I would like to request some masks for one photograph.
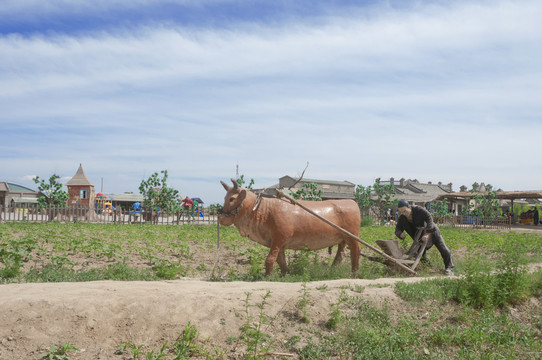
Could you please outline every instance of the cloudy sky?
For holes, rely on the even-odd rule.
[[[168,169],[170,185],[185,195],[201,197],[207,204],[221,202],[225,192],[218,182],[242,174],[255,179],[256,187],[269,187],[285,175],[298,176],[309,162],[305,178],[349,181],[366,186],[378,178],[415,178],[422,182],[452,182],[455,192],[461,186],[483,181],[503,190],[542,190],[541,141],[542,125],[542,2],[538,0],[367,0],[363,1],[259,0],[2,0],[0,30],[0,179],[37,188],[30,179],[37,175],[44,179],[55,173],[69,180],[81,164],[98,191],[109,193],[138,192],[139,183],[155,172]]]

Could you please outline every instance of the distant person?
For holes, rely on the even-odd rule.
[[[445,268],[445,274],[449,276],[453,275],[453,270],[454,266],[451,253],[445,244],[438,227],[433,221],[431,214],[423,207],[417,206],[416,205],[412,206],[405,200],[400,200],[398,204],[398,210],[401,215],[399,216],[395,230],[395,235],[401,239],[405,239],[406,237],[405,231],[409,234],[412,239],[415,239],[416,232],[418,227],[424,227],[424,234],[420,240],[428,243],[427,244],[424,253],[434,245],[437,247],[442,257]]]
[[[194,203],[188,196],[183,199],[182,206],[183,207],[188,209],[194,206]]]
[[[194,199],[192,200],[194,204],[191,212],[192,217],[194,217],[194,212],[195,210],[196,214],[199,214],[199,202],[196,200]]]
[[[535,208],[534,210],[533,219],[533,223],[536,227],[538,225],[539,221],[539,212],[538,208]]]
[[[186,196],[181,205],[185,210],[186,212],[187,217],[190,215],[191,211],[191,210],[194,206],[194,202],[187,196]]]

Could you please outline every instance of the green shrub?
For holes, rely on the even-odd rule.
[[[176,264],[166,260],[161,260],[153,269],[157,277],[161,279],[169,280],[173,280],[186,275],[186,269],[180,264]]]
[[[542,269],[539,268],[537,271],[530,274],[526,275],[527,281],[529,285],[529,290],[533,296],[542,296]]]
[[[514,304],[523,300],[530,292],[531,288],[533,292],[542,285],[536,285],[536,277],[528,276],[525,269],[513,254],[505,253],[500,256],[496,270],[491,263],[480,257],[472,257],[465,263],[463,275],[460,279],[443,279],[429,280],[417,283],[407,284],[399,281],[395,286],[395,291],[403,300],[420,303],[427,299],[434,299],[442,303],[453,300],[461,304],[474,308],[486,308],[491,309],[505,305]]]
[[[374,218],[371,216],[365,216],[361,218],[361,227],[366,227],[373,226],[375,221],[374,222]]]
[[[523,254],[520,247],[515,244],[505,243],[501,247],[495,269],[486,261],[482,261],[481,258],[471,258],[465,265],[464,277],[460,279],[457,289],[456,299],[459,303],[468,305],[478,308],[492,308],[504,305],[517,303],[526,297],[529,291],[526,267],[524,265]]]
[[[76,271],[71,268],[61,267],[57,267],[51,264],[47,265],[42,268],[34,268],[29,270],[24,276],[25,282],[79,282],[105,280],[130,281],[145,280],[143,281],[160,280],[150,269],[144,269],[132,268],[125,264],[118,263],[109,265],[105,268],[95,268],[84,270]]]

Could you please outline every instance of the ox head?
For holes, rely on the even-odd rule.
[[[227,192],[224,199],[224,203],[223,208],[219,216],[219,224],[227,226],[232,225],[235,217],[241,208],[243,201],[246,197],[247,194],[245,189],[240,188],[237,182],[233,179],[231,179],[233,186],[229,186],[221,180],[222,187],[223,186]]]

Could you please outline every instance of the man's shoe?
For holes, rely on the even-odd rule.
[[[454,274],[453,269],[451,268],[447,268],[445,271],[445,275],[448,276],[453,276]]]

